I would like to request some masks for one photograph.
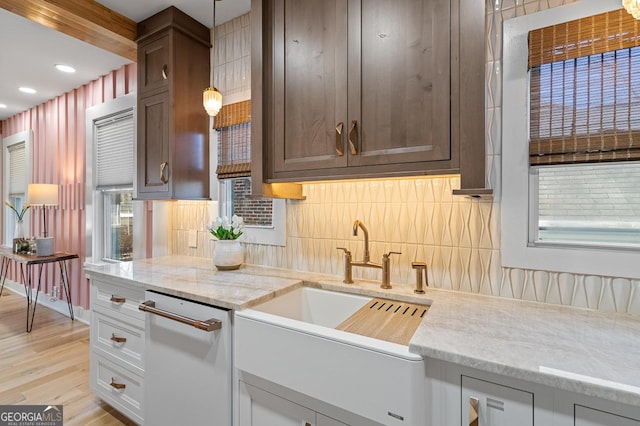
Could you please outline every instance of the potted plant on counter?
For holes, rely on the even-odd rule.
[[[243,218],[234,214],[230,221],[227,216],[217,218],[212,224],[207,227],[212,236],[216,239],[213,255],[213,262],[217,269],[222,270],[234,270],[239,268],[244,261],[244,251],[238,239],[243,234],[244,224]]]

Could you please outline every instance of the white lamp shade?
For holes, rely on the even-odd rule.
[[[630,14],[636,19],[640,19],[640,0],[623,0],[623,5],[629,14]]]
[[[29,184],[27,191],[27,203],[33,205],[41,205],[58,206],[59,188],[58,184]]]
[[[222,96],[220,92],[216,88],[212,87],[207,87],[203,93],[203,104],[205,109],[210,116],[214,116],[218,114],[222,106]]]

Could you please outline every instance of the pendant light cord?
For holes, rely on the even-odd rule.
[[[215,58],[216,52],[215,43],[216,37],[215,33],[216,13],[216,4],[217,0],[213,0],[213,14],[212,33],[212,37],[211,35],[212,40],[213,58],[211,66],[212,67],[211,74],[211,87],[215,88],[215,62],[216,64]]]

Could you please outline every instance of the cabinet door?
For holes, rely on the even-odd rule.
[[[462,393],[461,408],[461,426],[501,426],[506,425],[533,426],[533,394],[516,389],[476,379],[466,376],[461,376]]]
[[[273,86],[265,90],[272,90],[272,108],[273,120],[271,132],[268,136],[273,154],[274,172],[298,171],[347,166],[346,134],[347,130],[347,53],[346,46],[347,0],[274,0],[273,43]]]
[[[239,426],[315,426],[315,412],[278,396],[248,384],[240,381],[239,410]]]
[[[138,47],[138,90],[144,96],[150,95],[152,91],[163,90],[168,90],[170,78],[173,73],[170,61],[170,39],[167,33],[160,38],[140,43]]]
[[[575,426],[640,426],[640,421],[606,412],[578,405],[575,405]]]
[[[355,146],[357,154],[349,157],[349,165],[375,165],[446,160],[451,159],[450,134],[450,0],[349,0],[349,138]]]
[[[170,146],[169,124],[170,118],[169,101],[169,92],[162,92],[156,95],[140,99],[138,105],[138,138],[137,142],[138,182],[137,192],[140,199],[151,194],[155,197],[164,198],[169,197],[169,183],[171,179]]]
[[[347,426],[347,424],[336,420],[318,413],[316,415],[316,426]]]

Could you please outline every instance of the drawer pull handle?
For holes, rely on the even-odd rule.
[[[115,333],[112,333],[112,335],[110,339],[111,340],[114,342],[119,343],[124,343],[128,340],[124,337],[120,337],[115,335]]]
[[[357,120],[352,120],[348,136],[348,138],[350,146],[350,151],[352,155],[357,155]]]
[[[167,72],[167,64],[163,65],[161,73],[164,80],[167,80],[168,77]]]
[[[469,426],[479,426],[479,399],[475,397],[470,397],[469,400]]]
[[[336,131],[335,140],[335,146],[336,152],[338,156],[343,156],[344,154],[342,146],[342,134],[344,125],[343,122],[339,122],[336,126],[335,131]]]
[[[221,329],[222,325],[221,321],[215,319],[211,319],[203,321],[193,319],[167,311],[159,309],[155,307],[155,301],[146,301],[139,305],[139,310],[160,316],[188,325],[192,326],[200,330],[210,332]]]
[[[121,304],[126,302],[126,298],[118,296],[112,294],[110,300],[110,301],[115,303],[119,303]]]
[[[121,383],[117,383],[114,378],[112,376],[110,386],[116,389],[121,390],[126,388],[126,384]]]
[[[160,180],[162,184],[167,184],[168,182],[168,175],[167,177],[168,169],[168,162],[164,161],[160,166]],[[164,172],[166,171],[167,173]]]

